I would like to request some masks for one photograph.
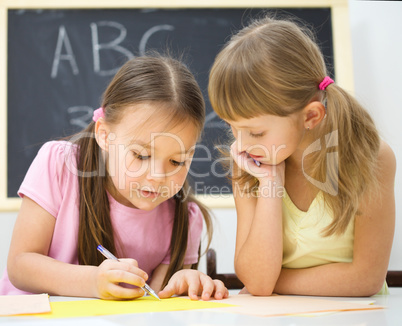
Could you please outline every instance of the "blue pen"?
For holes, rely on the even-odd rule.
[[[252,158],[255,164],[256,164],[259,168],[261,164],[262,163],[258,161],[253,158]]]
[[[97,249],[102,255],[108,259],[116,260],[118,261],[120,260],[116,257],[109,251],[101,245],[99,245],[98,244]],[[153,296],[159,300],[161,300],[151,287],[149,287],[149,285],[145,283],[144,287],[141,287],[143,290],[152,296]]]
[[[249,158],[252,158],[253,161],[259,168],[261,164],[262,163],[258,161],[251,157],[250,154],[245,151],[244,151],[239,154],[247,154],[245,155]]]

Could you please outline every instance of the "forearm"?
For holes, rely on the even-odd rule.
[[[251,293],[257,295],[271,295],[278,277],[281,270],[283,250],[282,229],[282,202],[281,198],[272,197],[268,198],[260,197],[257,202],[255,213],[250,228],[248,235],[238,252],[235,258],[235,269],[239,278]]]
[[[374,272],[366,268],[361,268],[351,263],[331,263],[324,265],[302,269],[282,269],[274,290],[275,293],[281,294],[304,295],[329,296],[370,296],[376,294],[381,288],[384,282],[385,276],[381,278],[380,273]]]
[[[96,296],[95,281],[95,269],[98,267],[77,265],[64,263],[43,255],[35,253],[22,253],[12,259],[9,259],[8,268],[9,277],[14,286],[25,291],[35,293],[48,293],[52,295],[74,296],[87,297],[92,297]]]

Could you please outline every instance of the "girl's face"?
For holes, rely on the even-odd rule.
[[[119,202],[127,206],[145,210],[151,210],[177,193],[183,186],[192,160],[198,135],[198,131],[195,125],[187,121],[177,124],[172,127],[167,127],[166,121],[169,121],[169,116],[162,114],[151,104],[137,104],[134,110],[127,109],[119,123],[109,127],[103,121],[106,132],[107,144],[105,148],[108,154],[107,167],[114,189],[108,189],[112,196]]]
[[[293,154],[299,149],[305,130],[301,114],[296,113],[287,117],[282,117],[271,115],[265,115],[248,119],[240,118],[234,121],[227,121],[231,127],[233,134],[236,139],[239,153],[246,152],[249,156],[262,163],[274,165],[278,164],[285,160]]]

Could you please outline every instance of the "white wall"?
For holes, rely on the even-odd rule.
[[[402,39],[399,34],[402,29],[402,1],[369,1],[349,0],[355,87],[355,94],[371,113],[377,122],[381,135],[392,147],[397,157],[397,161],[401,164],[402,159],[402,110]],[[216,221],[216,231],[212,246],[217,250],[218,262],[217,269],[219,273],[233,272],[233,263],[236,223],[235,209],[215,209]],[[4,270],[13,225],[16,217],[16,213],[0,213],[0,270]],[[397,203],[397,216],[396,231],[389,269],[402,269],[402,205]],[[396,179],[396,198],[398,202],[402,196],[402,172],[399,168]],[[200,269],[205,270],[205,260],[200,263]]]
[[[0,279],[6,266],[7,257],[9,245],[11,238],[13,228],[17,215],[16,211],[11,213],[0,213]]]
[[[382,137],[393,149],[397,158],[396,190],[396,230],[389,269],[395,269],[402,270],[402,207],[401,203],[402,193],[402,171],[400,167],[402,162],[402,39],[400,33],[402,29],[402,1],[367,1],[349,0],[355,86],[355,96],[361,101],[374,117]]]

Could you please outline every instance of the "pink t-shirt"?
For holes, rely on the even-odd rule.
[[[21,197],[28,196],[55,217],[56,221],[48,256],[60,261],[73,264],[78,264],[77,244],[79,220],[79,192],[75,158],[76,154],[76,146],[64,141],[52,141],[43,145],[30,167],[18,192]],[[154,269],[161,264],[170,264],[170,254],[169,250],[174,217],[175,205],[173,199],[169,199],[150,211],[132,208],[122,205],[109,195],[110,207],[110,213],[113,227],[124,249],[126,256],[120,258],[133,258],[137,260],[140,268],[151,277]],[[197,262],[203,222],[202,214],[199,207],[194,203],[189,203],[189,234],[187,250],[185,257],[184,264],[192,264]],[[6,270],[0,282],[0,295],[28,293],[15,288],[8,279]]]

